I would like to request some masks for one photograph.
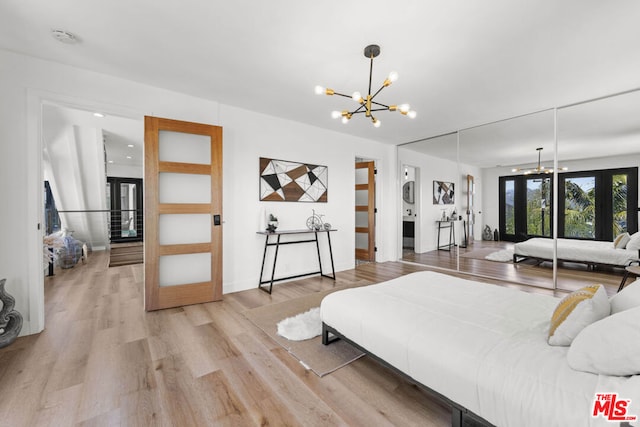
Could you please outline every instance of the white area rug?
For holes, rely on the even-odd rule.
[[[485,256],[485,259],[492,261],[501,262],[511,262],[513,259],[513,254],[514,254],[513,250],[505,249],[503,250],[497,251]]]
[[[292,341],[301,341],[313,338],[322,334],[322,322],[320,316],[320,309],[318,306],[307,311],[285,319],[277,323],[277,334]]]

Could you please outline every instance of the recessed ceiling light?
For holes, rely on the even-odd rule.
[[[103,118],[106,116],[102,113],[98,112],[95,112],[92,114],[96,117]]]
[[[52,36],[57,40],[63,43],[70,44],[75,44],[79,42],[78,38],[73,34],[67,31],[62,30],[58,29],[52,29],[51,32]]]
[[[108,163],[112,164],[113,162],[113,160],[108,160]]]
[[[133,148],[135,146],[133,144],[129,144],[127,145],[129,148]]]
[[[127,159],[132,159],[132,157],[130,156],[126,156]]]

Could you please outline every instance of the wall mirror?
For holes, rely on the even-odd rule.
[[[544,287],[553,287],[553,254],[549,256],[549,268],[538,268],[537,262],[526,260],[513,264],[514,243],[538,236],[552,237],[552,197],[550,172],[554,162],[555,143],[554,134],[554,110],[538,112],[459,131],[458,169],[460,182],[466,183],[464,190],[475,197],[462,200],[461,210],[469,213],[464,223],[462,240],[467,240],[467,245],[462,245],[459,251],[459,270],[486,277],[507,278],[521,283]],[[468,239],[470,226],[475,239]]]
[[[542,287],[573,290],[590,283],[604,283],[616,289],[624,273],[624,261],[582,260],[569,259],[562,250],[563,240],[574,242],[600,242],[613,248],[613,239],[622,233],[637,233],[640,220],[638,173],[640,163],[640,89],[620,94],[516,117],[398,146],[398,156],[400,164],[414,166],[416,170],[415,189],[421,200],[416,219],[415,250],[403,251],[403,260],[489,277]],[[432,183],[437,180],[455,183],[457,195],[454,205],[448,208],[432,204]],[[437,225],[444,211],[450,216],[456,210],[453,236]],[[446,251],[448,239],[454,239],[454,250]],[[534,243],[533,249],[521,243]]]
[[[460,242],[455,228],[449,229],[447,224],[441,224],[440,234],[438,238],[438,221],[444,216],[452,217],[457,204],[440,204],[434,202],[434,182],[452,184],[454,189],[459,187],[457,180],[457,133],[453,133],[398,146],[398,156],[401,171],[399,191],[401,195],[406,181],[414,180],[414,205],[408,205],[403,199],[400,203],[403,207],[401,228],[402,232],[402,260],[416,262],[433,266],[457,269],[457,259],[455,248],[447,246],[450,242]],[[436,250],[437,246],[446,246],[448,250]],[[452,193],[453,200],[460,200],[460,196]],[[407,215],[410,208],[412,215]]]
[[[589,270],[592,282],[609,284],[615,287],[621,280],[624,265],[640,256],[635,250],[627,251],[625,247],[613,248],[613,239],[621,233],[635,233],[638,229],[638,168],[640,164],[640,91],[637,90],[557,109],[558,147],[558,260],[564,260],[558,263],[557,287],[563,289],[572,289],[580,285],[573,277],[572,272]],[[598,245],[598,265],[590,268],[588,256],[576,262],[569,262],[563,259],[574,260],[564,251],[576,244]]]

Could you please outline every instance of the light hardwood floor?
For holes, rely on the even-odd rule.
[[[422,266],[396,262],[360,265],[356,269],[337,273],[337,281],[315,277],[278,285],[271,296],[256,289],[225,295],[223,301],[147,313],[143,311],[142,264],[108,268],[108,254],[96,253],[85,264],[66,270],[56,270],[56,276],[45,280],[46,330],[40,334],[20,338],[12,345],[0,350],[0,426],[103,426],[120,425],[143,426],[181,426],[226,425],[232,426],[329,425],[377,426],[394,425],[450,426],[450,411],[417,387],[371,359],[364,357],[321,379],[305,369],[281,347],[241,315],[247,309],[283,301],[335,287],[345,287],[355,283],[375,283],[427,268]],[[540,288],[522,287],[527,291],[554,293]]]
[[[459,267],[460,271],[493,278],[507,282],[545,288],[553,287],[553,265],[550,261],[539,264],[534,260],[526,260],[516,264],[509,262],[504,263],[491,261],[484,259],[484,255],[488,252],[513,248],[513,243],[498,241],[477,241],[465,248],[459,248],[460,254]],[[616,292],[624,273],[624,269],[603,266],[599,266],[596,270],[589,270],[585,264],[564,262],[559,264],[558,273],[558,295],[565,291],[573,291],[587,285],[598,283],[605,285],[609,294]],[[416,255],[412,250],[403,250],[403,261],[456,270],[457,266],[456,251],[449,252],[436,250]],[[480,256],[473,256],[473,252],[480,253]]]
[[[242,315],[243,310],[353,283],[377,282],[422,269],[401,263],[369,264],[338,274],[337,282],[324,278],[311,278],[278,285],[271,296],[257,289],[225,295],[223,301],[147,313],[143,311],[142,264],[108,268],[108,255],[97,253],[90,257],[87,264],[59,271],[45,282],[46,330],[40,334],[20,338],[10,346],[0,350],[0,426],[57,426],[164,425],[187,426],[223,425],[236,426],[325,425],[407,425],[450,426],[450,410],[430,400],[424,392],[367,357],[322,378],[305,369],[290,355]]]

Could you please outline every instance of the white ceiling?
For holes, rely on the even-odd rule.
[[[640,87],[640,56],[637,49],[640,38],[640,3],[636,0],[538,0],[529,2],[508,0],[454,1],[412,0],[394,3],[376,0],[304,2],[297,0],[260,1],[236,0],[137,1],[3,0],[0,4],[0,48],[154,85],[260,112],[391,144],[404,143],[515,116]],[[407,102],[419,113],[414,121],[397,113],[383,112],[379,116],[383,126],[375,130],[362,116],[355,116],[347,126],[329,117],[331,111],[352,107],[352,101],[340,97],[314,96],[313,89],[316,83],[346,93],[367,90],[369,63],[362,52],[366,44],[379,43],[382,53],[374,62],[373,81],[377,87],[391,70],[397,71],[401,78],[378,96],[380,102],[391,104]],[[54,27],[75,33],[81,41],[75,45],[59,43],[49,33]]]

